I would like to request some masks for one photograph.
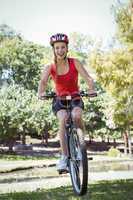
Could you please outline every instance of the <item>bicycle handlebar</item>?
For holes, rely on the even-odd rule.
[[[80,91],[80,93],[79,93],[81,97],[96,97],[97,96],[97,92],[89,94],[89,93],[84,91]]]
[[[96,92],[91,94],[90,94],[85,91],[80,91],[79,93],[75,94],[74,95],[74,96],[78,95],[82,97],[96,97],[97,95],[97,93]],[[51,93],[47,93],[47,94],[43,96],[42,95],[40,99],[42,100],[46,99],[55,98],[53,97],[58,97],[55,92],[49,92]],[[68,96],[72,96],[70,95],[65,95]]]

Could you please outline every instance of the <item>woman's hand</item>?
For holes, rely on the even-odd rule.
[[[38,95],[38,99],[42,100],[46,99],[45,98],[46,93],[44,91],[43,93],[39,93]]]

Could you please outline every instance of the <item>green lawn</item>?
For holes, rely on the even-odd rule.
[[[0,154],[0,159],[5,160],[15,160],[13,161],[18,160],[49,160],[56,159],[58,158],[52,155],[51,157],[50,155],[48,156],[29,156],[19,155],[7,154],[9,155],[4,154]]]
[[[39,190],[35,192],[29,192],[4,194],[0,194],[0,200],[81,200],[79,199],[86,200],[133,200],[133,180],[121,180],[119,181],[105,181],[97,182],[93,184],[90,184],[88,190],[90,191],[83,197],[77,197],[74,195],[71,187],[62,187],[53,189],[45,190]]]

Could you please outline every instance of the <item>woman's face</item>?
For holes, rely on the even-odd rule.
[[[60,60],[65,58],[67,54],[68,50],[68,47],[66,43],[64,42],[56,42],[53,47],[54,49],[55,56],[58,57],[56,58]]]

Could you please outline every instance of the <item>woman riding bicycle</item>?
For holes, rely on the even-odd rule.
[[[67,57],[68,49],[68,45],[69,41],[67,35],[60,33],[53,35],[50,39],[50,43],[52,47],[54,55],[54,62],[51,64],[45,67],[42,73],[40,82],[39,83],[38,93],[39,97],[40,98],[45,95],[46,86],[48,81],[48,78],[51,77],[54,82],[55,86],[55,91],[57,96],[65,96],[69,95],[74,96],[79,93],[78,78],[78,74],[80,74],[86,82],[88,86],[88,93],[91,95],[96,94],[92,77],[91,77],[81,63],[76,59]],[[67,113],[64,105],[59,104],[58,99],[54,99],[52,108],[58,119],[59,123],[59,136],[61,149],[61,153],[62,155],[57,166],[58,171],[59,170],[67,170],[67,147],[65,139],[65,124],[67,117]],[[75,104],[73,99],[72,119],[79,128],[83,129],[82,112],[82,111],[84,107],[81,97],[77,100],[76,98]]]

